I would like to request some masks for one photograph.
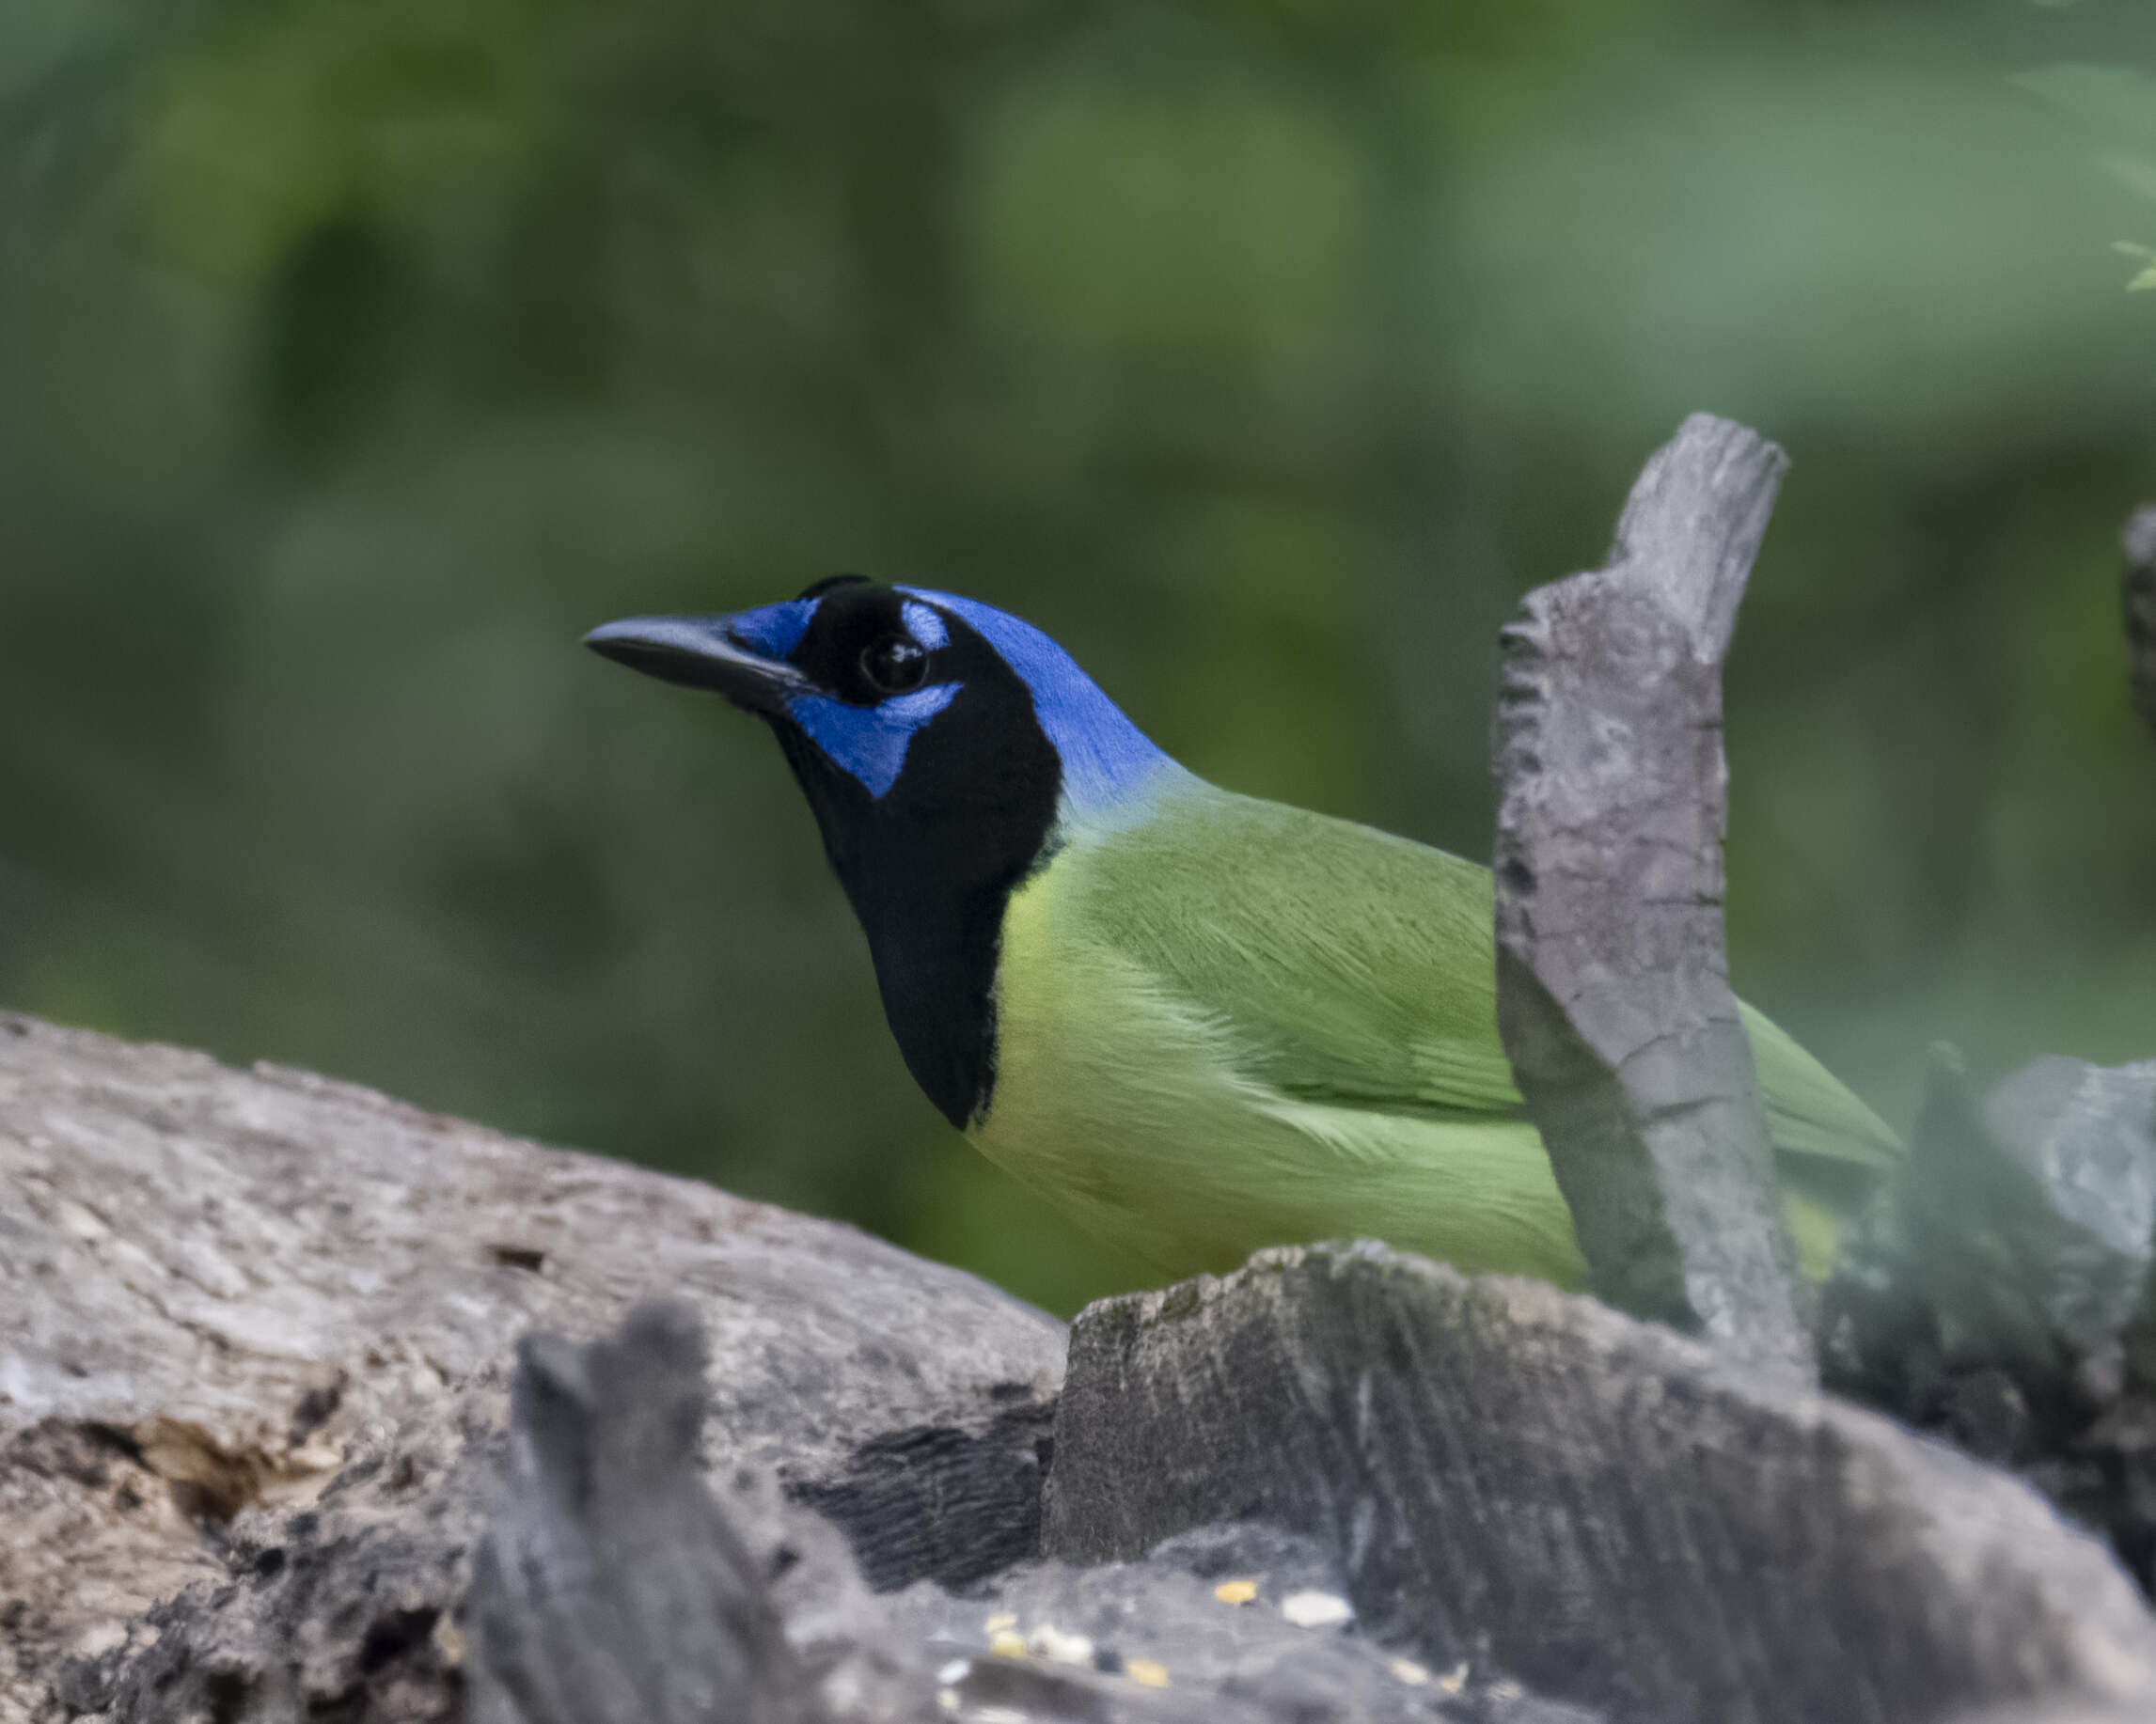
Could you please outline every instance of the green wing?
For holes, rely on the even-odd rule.
[[[1175,796],[1143,824],[1093,840],[1082,871],[1086,923],[1173,992],[1224,1021],[1245,1052],[1245,1074],[1287,1094],[1337,1105],[1443,1118],[1526,1117],[1496,1030],[1490,874],[1486,869],[1411,841],[1327,816],[1202,787]],[[1782,1169],[1800,1196],[1841,1212],[1902,1152],[1893,1133],[1783,1031],[1748,1008],[1744,1010]]]

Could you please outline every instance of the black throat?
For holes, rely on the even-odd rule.
[[[911,1074],[934,1105],[960,1130],[986,1110],[996,1080],[995,982],[1003,917],[1012,891],[1044,858],[1060,797],[1062,762],[1035,717],[1030,689],[984,647],[982,659],[948,708],[913,738],[901,776],[879,799],[782,720],[772,725],[818,822],[827,856],[867,937],[888,1021]]]

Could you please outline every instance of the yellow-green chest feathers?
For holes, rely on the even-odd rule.
[[[1496,1032],[1487,870],[1366,827],[1184,781],[1163,791],[1146,818],[1119,829],[1077,833],[1012,896],[1004,914],[995,988],[995,1079],[988,1105],[968,1132],[983,1152],[1102,1232],[1175,1274],[1230,1267],[1262,1245],[1365,1234],[1474,1270],[1519,1272],[1578,1286],[1585,1272],[1539,1135],[1525,1116]],[[1892,1135],[1784,1034],[1748,1015],[1806,1267],[1822,1274],[1834,1246],[1833,1207],[1896,1152]]]

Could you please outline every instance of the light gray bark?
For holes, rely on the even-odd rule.
[[[1259,1529],[1236,1528],[1148,1561],[1086,1572],[1037,1559],[1041,1472],[1064,1328],[977,1281],[844,1229],[624,1166],[540,1148],[296,1072],[228,1070],[205,1058],[0,1017],[0,1720],[7,1724],[509,1724],[567,1708],[594,1724],[611,1676],[634,1669],[629,1711],[733,1721],[753,1704],[803,1705],[820,1724],[901,1724],[1021,1711],[1042,1724],[1597,1724],[1587,1714],[1537,1701],[1492,1669],[1449,1685],[1347,1627],[1300,1627],[1280,1607],[1297,1588],[1330,1585],[1329,1560]],[[595,1341],[653,1293],[697,1313],[705,1340],[702,1437],[689,1335],[673,1318]],[[578,1339],[530,1342],[521,1455],[509,1429],[516,1340],[534,1327]],[[1257,1585],[1247,1606],[1214,1594],[1228,1572]],[[496,1553],[492,1585],[470,1591],[481,1535]],[[500,1654],[512,1680],[472,1680],[475,1658]],[[702,1634],[717,1606],[746,1632]]]
[[[1260,1518],[1313,1537],[1338,1561],[1365,1629],[1438,1669],[1487,1659],[1549,1695],[1603,1709],[1616,1724],[1926,1724],[1995,1702],[2088,1692],[2156,1716],[2156,1623],[2099,1542],[2067,1526],[2026,1486],[1839,1401],[1777,1387],[1683,1337],[1534,1282],[1459,1274],[1370,1245],[1271,1249],[1232,1276],[1095,1304],[1076,1322],[1048,1484],[1045,1552],[1081,1562],[1127,1559],[1190,1528],[1231,1518]]]
[[[652,1293],[687,1299],[702,1316],[711,1350],[712,1466],[771,1468],[795,1491],[838,1491],[861,1551],[892,1580],[999,1569],[1034,1547],[1041,1441],[1062,1356],[1064,1326],[971,1277],[919,1260],[850,1229],[738,1199],[706,1185],[536,1146],[295,1071],[228,1069],[198,1054],[126,1043],[0,1015],[0,1724],[22,1724],[68,1670],[82,1713],[122,1703],[114,1685],[170,1628],[173,1656],[197,1668],[221,1644],[235,1682],[267,1659],[276,1680],[321,1702],[351,1688],[380,1700],[379,1718],[433,1716],[462,1657],[461,1608],[479,1492],[499,1457],[515,1340],[534,1326],[591,1336]],[[152,1618],[185,1588],[239,1582],[226,1619]],[[913,1463],[896,1492],[858,1459],[909,1432]],[[927,1496],[951,1511],[924,1530],[909,1505]],[[333,1645],[319,1625],[335,1602],[350,1630]],[[394,1701],[400,1672],[410,1673],[412,1706]]]
[[[1597,1293],[1623,1309],[1701,1333],[1731,1357],[1789,1383],[1815,1380],[1808,1316],[1776,1190],[1752,1055],[1728,982],[1722,917],[1726,772],[1722,744],[1720,668],[1786,462],[1780,449],[1729,421],[1695,415],[1648,463],[1625,508],[1608,566],[1533,591],[1504,635],[1496,757],[1503,791],[1495,854],[1499,1022],[1517,1079],[1545,1140]]]
[[[748,1724],[811,1724],[825,1716],[809,1669],[787,1640],[764,1566],[705,1486],[696,1458],[705,1411],[704,1348],[693,1307],[655,1301],[632,1310],[620,1334],[579,1346],[547,1334],[523,1341],[512,1390],[512,1481],[480,1544],[471,1599],[470,1717],[472,1724],[705,1724],[723,1717]],[[933,1715],[924,1692],[919,1716]]]

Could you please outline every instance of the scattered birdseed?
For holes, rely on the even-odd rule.
[[[1490,1700],[1501,1702],[1512,1702],[1524,1698],[1526,1692],[1522,1685],[1511,1680],[1502,1679],[1491,1684],[1487,1692]]]
[[[988,1615],[984,1623],[984,1632],[992,1636],[999,1633],[1015,1628],[1018,1619],[1015,1613],[1000,1612]]]
[[[1129,1659],[1125,1661],[1124,1671],[1130,1679],[1143,1685],[1157,1688],[1167,1688],[1170,1685],[1169,1671],[1158,1663],[1144,1659]]]
[[[960,1710],[961,1699],[956,1689],[948,1685],[938,1689],[936,1697],[940,1709],[946,1713],[955,1714]]]
[[[1293,1625],[1306,1628],[1340,1625],[1353,1619],[1354,1611],[1348,1601],[1337,1595],[1314,1591],[1292,1593],[1283,1600],[1280,1606],[1282,1616]]]
[[[936,1673],[936,1682],[945,1686],[952,1686],[966,1680],[971,1671],[971,1660],[961,1658],[952,1660],[941,1667]]]
[[[1419,1664],[1405,1658],[1395,1658],[1391,1661],[1390,1669],[1396,1679],[1407,1685],[1415,1686],[1424,1685],[1432,1680],[1430,1671]]]
[[[1028,1648],[1033,1653],[1055,1662],[1075,1665],[1089,1665],[1094,1656],[1094,1645],[1090,1638],[1078,1633],[1066,1633],[1049,1624],[1043,1623],[1035,1627],[1028,1638]]]
[[[1457,1695],[1464,1689],[1470,1673],[1470,1664],[1463,1660],[1453,1669],[1438,1680],[1438,1685],[1442,1692],[1448,1695]]]
[[[972,1715],[972,1724],[1028,1724],[1028,1715],[1023,1711],[1014,1708],[991,1705],[979,1708]]]
[[[1256,1597],[1259,1588],[1259,1581],[1250,1578],[1239,1578],[1220,1582],[1214,1590],[1216,1599],[1225,1604],[1239,1606],[1248,1604]]]
[[[994,1632],[990,1639],[989,1652],[995,1655],[1009,1658],[1024,1658],[1029,1654],[1026,1639],[1009,1628]]]

